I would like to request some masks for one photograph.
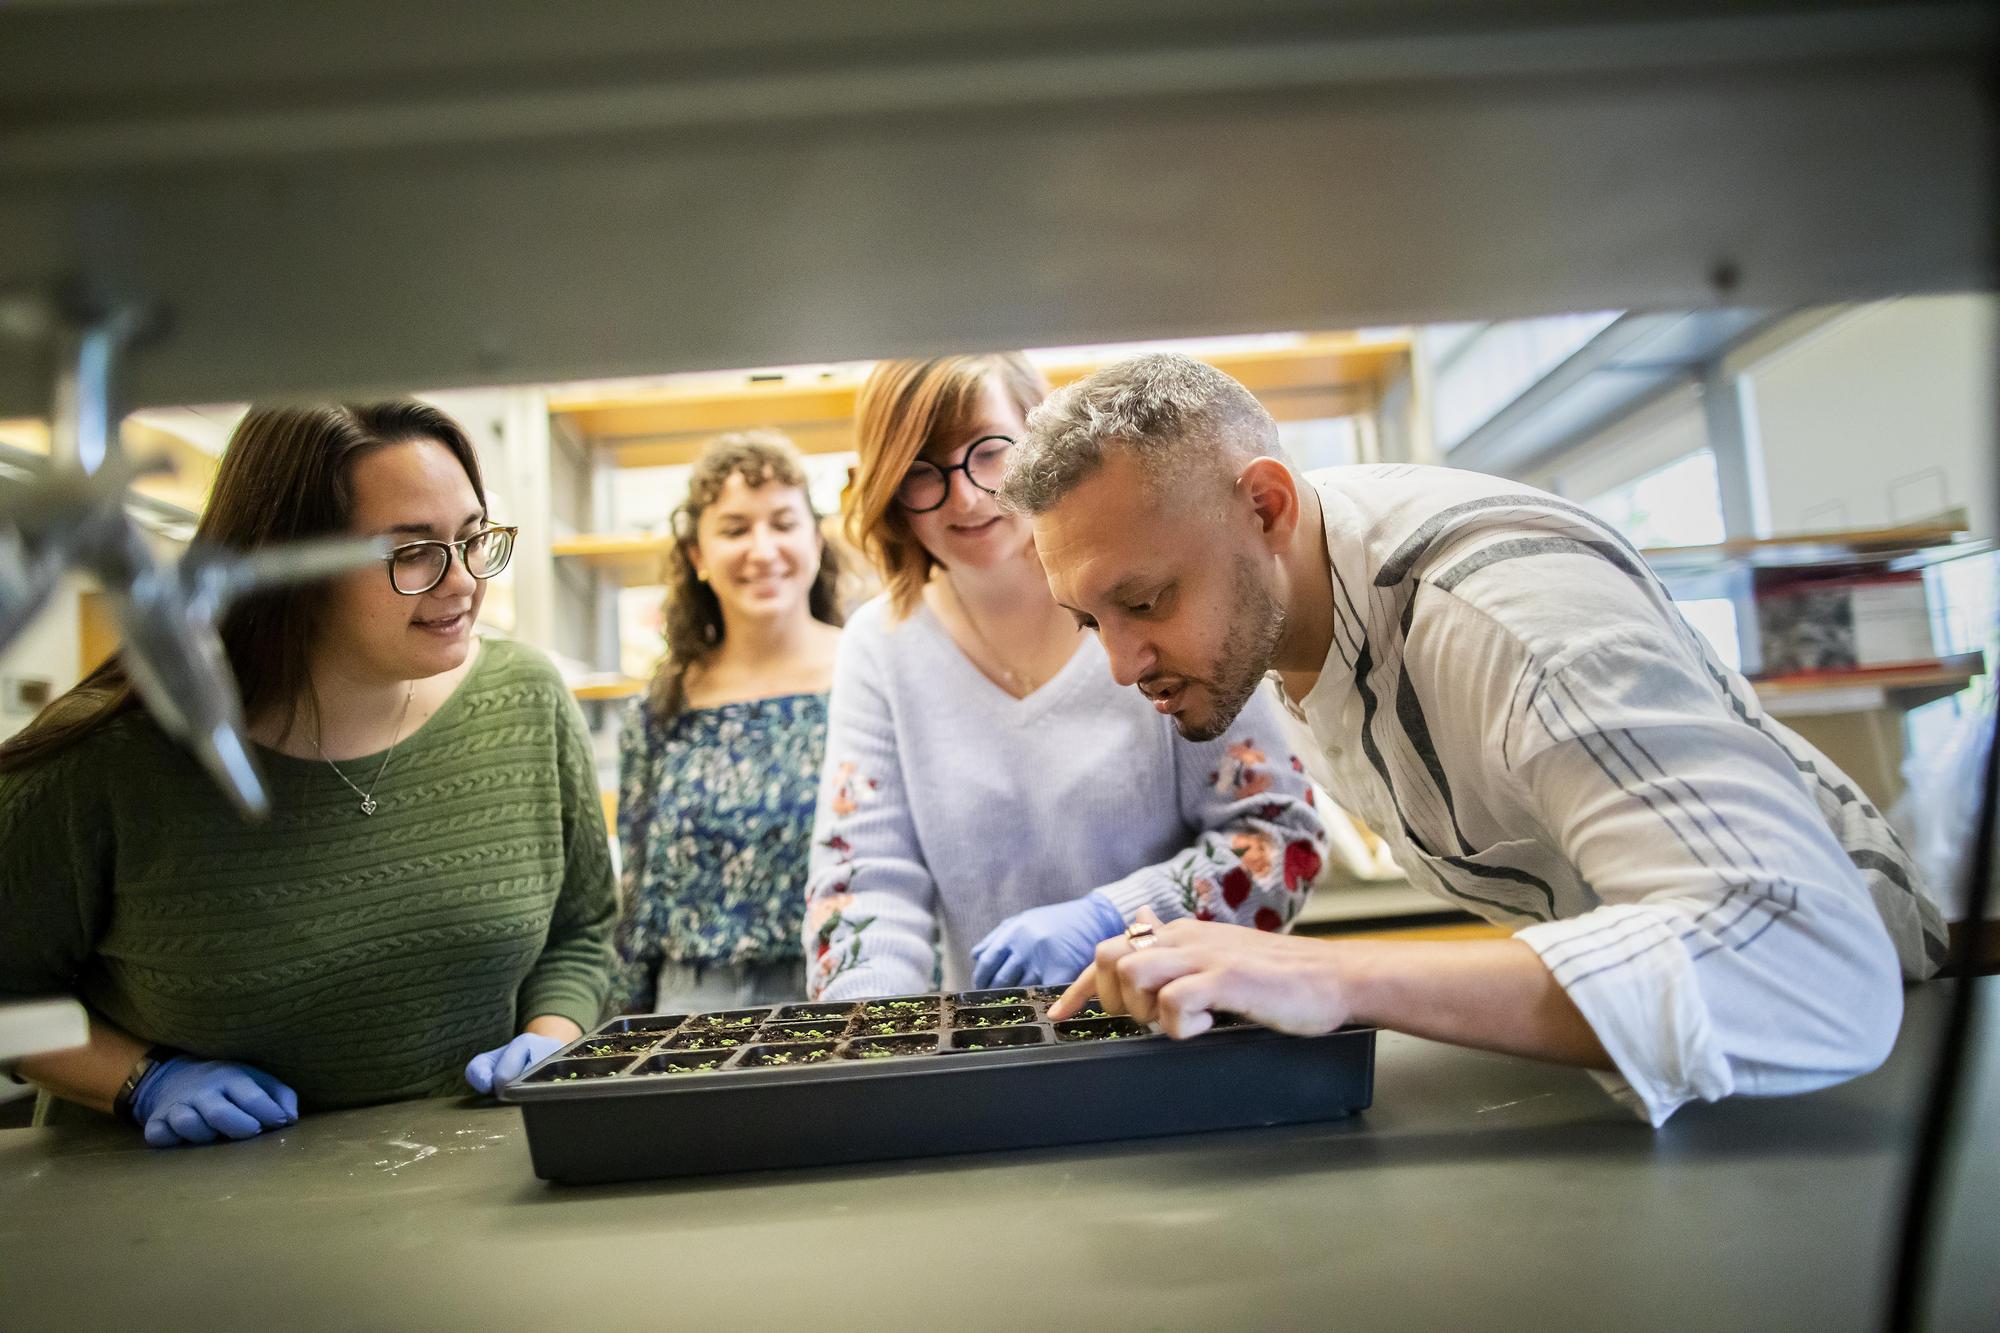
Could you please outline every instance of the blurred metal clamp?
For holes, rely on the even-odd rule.
[[[254,819],[268,814],[269,797],[248,741],[241,704],[217,628],[229,605],[247,594],[360,568],[386,554],[386,542],[343,539],[298,543],[251,552],[195,547],[178,559],[155,556],[125,506],[129,483],[154,468],[131,461],[119,440],[115,382],[121,356],[158,323],[146,310],[128,305],[82,314],[18,297],[9,302],[0,330],[43,343],[55,351],[51,454],[45,470],[25,481],[0,478],[0,649],[4,649],[41,611],[66,572],[88,572],[111,597],[121,632],[120,659],[138,695],[162,729],[192,752],[243,814]]]

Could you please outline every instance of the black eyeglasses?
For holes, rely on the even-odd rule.
[[[424,594],[439,584],[447,573],[454,550],[472,578],[484,581],[503,571],[510,561],[518,526],[493,526],[454,542],[423,540],[398,545],[383,556],[393,589],[399,594],[413,596]]]
[[[1016,442],[1011,437],[992,435],[975,440],[961,463],[945,467],[921,459],[911,464],[895,494],[896,501],[908,512],[921,513],[933,511],[944,505],[949,497],[951,477],[954,472],[963,472],[970,484],[989,494],[997,493],[1004,478],[1006,455]]]

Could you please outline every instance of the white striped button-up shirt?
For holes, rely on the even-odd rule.
[[[1287,705],[1312,777],[1384,836],[1413,882],[1493,922],[1516,927],[1585,1016],[1618,1070],[1599,1081],[1656,1126],[1687,1100],[1805,1092],[1870,1070],[1886,1056],[1901,1022],[1901,979],[1929,976],[1944,955],[1946,933],[1907,853],[1881,814],[1828,758],[1763,711],[1747,681],[1721,663],[1621,534],[1573,503],[1499,478],[1442,468],[1368,465],[1315,472],[1334,584],[1335,630],[1327,661],[1307,697]]]

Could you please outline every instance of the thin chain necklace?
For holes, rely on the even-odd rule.
[[[1030,682],[1029,678],[1010,667],[981,627],[955,586],[947,576],[946,581],[960,616],[969,626],[1000,675],[1004,677],[1007,690],[1017,698],[1025,698],[1044,682]]]
[[[415,680],[412,679],[396,724],[391,743],[373,781],[366,791],[355,785],[324,753],[320,740],[320,727],[318,709],[314,708],[314,746],[320,757],[344,784],[362,798],[360,808],[364,816],[372,816],[379,804],[372,796],[373,789],[379,784],[400,738],[400,732],[414,693]]]

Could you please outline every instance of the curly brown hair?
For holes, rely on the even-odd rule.
[[[648,707],[661,724],[669,723],[686,708],[687,673],[712,658],[723,641],[726,628],[719,599],[712,588],[698,577],[691,555],[701,514],[718,498],[731,475],[740,475],[752,489],[770,483],[799,488],[816,531],[821,518],[811,502],[802,457],[788,438],[775,430],[756,430],[723,435],[710,442],[692,467],[686,498],[671,515],[675,541],[666,555],[664,618],[666,654],[655,673],[648,694]],[[844,623],[836,588],[841,572],[840,559],[834,546],[823,543],[819,570],[809,594],[810,615],[834,627]]]

